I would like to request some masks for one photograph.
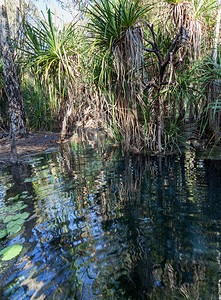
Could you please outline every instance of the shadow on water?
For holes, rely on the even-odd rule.
[[[23,201],[26,206],[22,211],[29,214],[20,231],[15,234],[0,239],[0,250],[9,245],[17,243],[22,245],[23,249],[16,257],[6,261],[1,261],[1,299],[159,299],[218,299],[221,294],[220,262],[221,198],[221,165],[219,161],[214,161],[196,159],[194,152],[188,152],[182,157],[171,157],[156,159],[148,157],[122,155],[103,134],[95,131],[81,133],[70,143],[62,145],[57,151],[34,157],[29,163],[25,163],[17,167],[6,168],[1,171],[0,202],[0,214],[4,213],[3,207],[17,201]],[[0,221],[0,228],[4,230],[5,223]]]

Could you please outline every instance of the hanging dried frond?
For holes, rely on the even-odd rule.
[[[114,65],[117,75],[117,79],[120,85],[120,87],[124,92],[124,96],[129,95],[129,100],[132,104],[135,100],[134,97],[135,93],[135,89],[141,84],[141,79],[140,68],[142,71],[143,57],[143,31],[141,27],[137,26],[133,27],[129,27],[125,33],[124,39],[119,41],[118,43],[113,46],[114,61]]]
[[[190,37],[191,51],[190,55],[195,60],[201,56],[201,49],[202,37],[206,35],[206,31],[204,30],[205,18],[209,12],[215,8],[215,0],[199,0],[183,1],[175,0],[173,1],[170,0],[166,1],[170,6],[170,11],[171,21],[174,25],[177,30],[182,26],[186,27],[189,33]]]

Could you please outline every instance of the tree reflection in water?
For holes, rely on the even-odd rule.
[[[3,297],[20,296],[55,299],[183,299],[216,299],[220,290],[220,211],[221,179],[219,163],[196,159],[194,153],[188,152],[182,157],[163,157],[159,159],[148,157],[122,155],[117,147],[111,145],[105,137],[95,131],[77,135],[79,139],[61,146],[59,151],[34,158],[29,167],[32,180],[27,187],[14,176],[6,177],[13,171],[5,168],[0,175],[6,185],[17,185],[19,194],[22,186],[33,195],[32,203],[29,203],[28,210],[33,216],[25,223],[22,235],[26,251],[14,260],[13,270],[15,275],[10,277],[2,289]],[[5,263],[2,275],[13,266]],[[7,205],[9,196],[6,192],[2,201]],[[12,242],[9,237],[4,243]],[[28,173],[23,169],[22,174]],[[22,178],[21,174],[17,177]]]

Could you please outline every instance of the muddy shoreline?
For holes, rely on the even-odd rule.
[[[18,157],[19,158],[25,155],[32,155],[46,150],[59,144],[60,142],[59,137],[60,139],[59,133],[50,132],[46,131],[39,131],[37,132],[30,132],[27,137],[23,137],[19,138],[16,139],[16,145]],[[9,161],[11,156],[11,141],[13,140],[6,138],[1,138],[0,141],[0,162],[3,163]]]

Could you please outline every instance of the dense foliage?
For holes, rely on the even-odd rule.
[[[217,37],[216,27],[220,20],[210,16],[219,16],[215,0],[179,1],[150,1],[146,4],[138,0],[103,0],[92,2],[84,12],[84,20],[74,24],[65,24],[61,30],[56,27],[50,9],[46,20],[42,20],[36,25],[27,21],[23,22],[25,42],[19,49],[23,91],[29,127],[35,129],[62,129],[62,137],[65,136],[68,124],[79,126],[100,126],[108,131],[122,146],[126,151],[141,152],[160,152],[169,153],[181,150],[183,145],[189,144],[189,139],[200,139],[203,135],[211,142],[219,142],[220,136],[221,77],[220,56],[220,43],[218,43],[218,57],[214,59],[214,42]],[[1,120],[5,120],[6,113],[1,107]]]

